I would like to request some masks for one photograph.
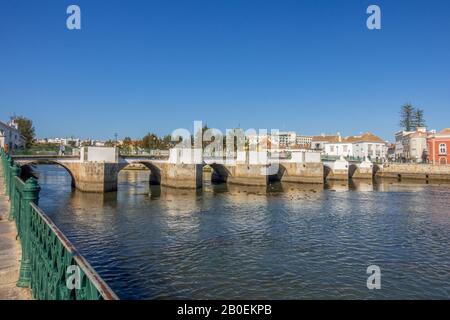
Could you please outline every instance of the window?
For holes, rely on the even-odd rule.
[[[330,152],[334,152],[334,146],[330,146]]]
[[[444,154],[444,156],[447,152],[446,148],[446,144],[445,143],[441,143],[439,146],[439,154]]]

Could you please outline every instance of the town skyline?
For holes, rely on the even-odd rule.
[[[195,4],[179,2],[157,3],[137,3],[125,9],[118,3],[111,4],[105,13],[103,5],[90,1],[78,1],[82,14],[82,30],[68,30],[65,25],[67,4],[55,5],[51,1],[42,3],[3,4],[0,13],[0,38],[7,49],[0,53],[2,72],[0,76],[0,119],[8,119],[12,112],[33,119],[39,137],[78,135],[82,138],[112,139],[116,132],[121,136],[139,137],[148,132],[164,135],[177,128],[188,128],[197,118],[212,127],[292,130],[305,135],[340,132],[345,136],[370,131],[387,140],[398,130],[398,108],[408,102],[425,110],[429,128],[439,130],[447,126],[446,120],[450,118],[450,60],[450,46],[446,32],[450,27],[445,15],[449,8],[448,2],[437,2],[427,8],[427,14],[423,16],[421,3],[377,1],[383,13],[382,30],[370,30],[365,26],[367,3],[348,2],[332,3],[299,2],[249,4],[240,4],[240,14],[236,14],[233,4],[218,0],[212,8],[203,0]]]
[[[194,122],[200,120],[194,120],[188,125],[179,128],[175,128],[168,132],[159,132],[152,128],[144,130],[136,135],[132,135],[126,132],[136,132],[136,130],[114,130],[108,133],[92,136],[84,134],[73,133],[69,134],[64,134],[62,129],[59,133],[45,135],[41,133],[46,131],[37,125],[35,120],[32,119],[36,132],[35,139],[65,139],[74,138],[82,140],[109,141],[107,140],[122,140],[126,138],[130,138],[133,140],[138,140],[148,134],[155,134],[160,137],[163,137],[171,134],[178,129],[186,129],[191,132],[194,132]],[[202,124],[212,129],[217,129],[225,134],[226,130],[239,128],[245,131],[254,129],[257,133],[266,130],[269,135],[272,130],[277,130],[281,133],[289,133],[293,132],[300,136],[319,136],[323,135],[327,136],[334,135],[339,135],[343,137],[348,137],[360,135],[367,133],[372,133],[378,136],[387,142],[393,142],[396,133],[405,129],[399,125],[395,128],[395,131],[389,132],[387,136],[378,133],[383,130],[373,131],[369,130],[351,131],[343,127],[335,131],[329,130],[316,131],[312,130],[308,131],[301,131],[290,128],[281,129],[277,128],[250,127],[248,128],[244,127],[239,124],[237,126],[228,128],[222,128],[215,126],[201,120]],[[428,120],[425,126],[430,131],[439,131],[448,127],[447,126],[439,127],[438,128],[428,125]],[[14,116],[10,116],[5,118],[0,119],[5,123],[17,116],[14,112]],[[399,122],[399,113],[397,110],[395,121]],[[84,132],[89,131],[89,128],[83,127],[82,131]]]

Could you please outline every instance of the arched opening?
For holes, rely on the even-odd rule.
[[[73,174],[69,168],[62,163],[58,162],[59,161],[47,160],[35,160],[33,161],[21,164],[21,173],[20,178],[24,181],[25,181],[31,177],[33,177],[37,179],[41,178],[39,170],[36,170],[35,166],[42,166],[46,165],[55,166],[61,168],[62,168],[69,174],[71,181],[71,186],[74,187],[76,182],[74,177]]]
[[[379,172],[381,168],[377,165],[375,163],[372,168],[372,173],[373,177],[376,177],[378,172]]]
[[[445,157],[441,157],[440,160],[440,165],[446,165],[447,163],[447,159]]]
[[[348,174],[350,180],[358,169],[357,165],[353,164],[350,164],[349,168],[348,169]]]
[[[230,174],[229,170],[223,165],[215,163],[209,164],[209,165],[212,169],[211,178],[211,182],[215,184],[226,183]]]
[[[273,174],[268,176],[268,179],[269,183],[276,182],[281,182],[282,180],[282,178],[286,171],[286,168],[280,164],[278,164],[278,169],[277,173]]]
[[[157,166],[150,162],[145,161],[141,161],[139,162],[133,162],[122,168],[121,168],[119,172],[125,169],[129,169],[133,168],[135,170],[144,170],[148,169],[150,171],[149,180],[149,184],[152,186],[157,186],[161,185],[161,170]]]
[[[328,181],[327,180],[330,174],[331,176],[332,172],[332,168],[327,165],[324,165],[324,169],[323,171],[324,177],[324,181]]]

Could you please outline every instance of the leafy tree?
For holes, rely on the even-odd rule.
[[[424,110],[420,109],[416,109],[413,113],[413,123],[414,127],[425,127],[426,125],[426,123],[424,117]]]
[[[410,103],[406,104],[401,107],[400,116],[401,116],[400,125],[402,127],[407,131],[411,131],[413,129],[414,125],[414,114],[415,110],[413,106]]]
[[[206,148],[206,146],[211,142],[205,141],[204,140],[204,135],[206,131],[210,129],[206,124],[202,127],[201,132],[199,129],[196,133],[195,131],[195,136],[193,135],[191,135],[191,142],[194,147],[195,145],[195,143],[197,140],[202,141],[202,149]]]
[[[161,148],[165,150],[167,150],[173,147],[174,144],[173,144],[171,135],[169,134],[167,135],[165,135],[162,140],[162,144]]]
[[[116,141],[111,140],[107,140],[104,145],[106,146],[104,147],[115,147],[116,145]]]
[[[22,116],[21,116],[14,118],[14,120],[18,125],[18,129],[21,135],[24,137],[25,141],[25,146],[27,149],[31,147],[33,143],[35,136],[35,127],[34,129],[32,120]]]
[[[126,153],[131,153],[134,147],[132,139],[129,137],[125,137],[121,146],[121,149]]]
[[[125,137],[123,141],[123,145],[124,144],[128,145],[132,143],[132,139],[129,137]]]
[[[157,148],[161,145],[160,140],[156,134],[152,133],[149,133],[143,137],[142,142],[142,147],[146,149],[159,149]]]

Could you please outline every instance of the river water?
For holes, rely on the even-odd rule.
[[[450,299],[450,185],[408,183],[395,181],[340,183],[323,186],[278,183],[265,188],[256,188],[228,185],[212,185],[206,176],[203,191],[178,190],[149,186],[149,171],[123,171],[120,175],[118,192],[104,195],[82,193],[71,188],[71,177],[63,168],[51,165],[39,165],[37,169],[41,186],[40,206],[76,246],[121,299],[169,299],[173,298],[202,299],[406,299]],[[381,268],[381,290],[367,290],[367,267],[375,264]]]

